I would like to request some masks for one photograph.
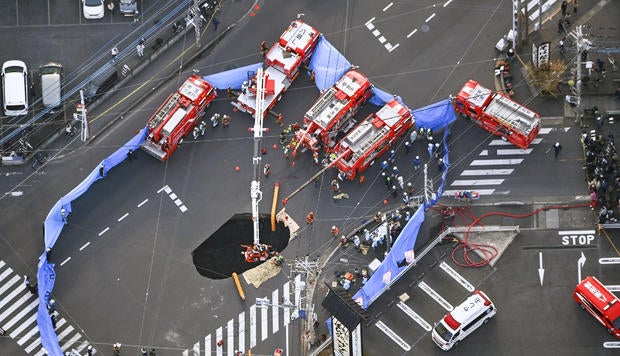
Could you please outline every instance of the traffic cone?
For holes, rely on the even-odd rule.
[[[238,172],[240,171],[240,167],[239,166],[235,166],[235,171]]]
[[[278,148],[277,144],[273,144],[273,149],[277,149]]]

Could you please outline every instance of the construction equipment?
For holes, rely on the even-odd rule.
[[[469,80],[462,88],[454,99],[454,105],[456,112],[460,113],[463,117],[470,119],[479,126],[494,134],[504,138],[518,147],[523,149],[527,148],[532,141],[537,135],[541,126],[541,120],[539,114],[510,99],[507,95],[499,92],[495,93],[484,87],[474,80]]]
[[[217,93],[214,87],[198,75],[194,74],[187,79],[175,93],[170,94],[164,102],[151,117],[148,122],[148,133],[147,138],[142,147],[147,153],[162,161],[166,161],[171,153],[174,152],[185,136],[190,133],[202,117],[213,100],[217,97]]]
[[[266,54],[264,62],[265,84],[265,94],[263,112],[263,118],[275,106],[283,94],[297,77],[302,66],[308,63],[318,41],[320,33],[309,25],[298,19],[291,23],[278,40]],[[240,92],[232,103],[237,109],[255,116],[256,110],[256,77],[251,72],[248,76],[248,81],[244,82]]]
[[[344,157],[337,161],[336,165],[340,172],[344,173],[349,180],[355,179],[356,175],[363,172],[373,163],[376,158],[381,156],[393,145],[396,140],[405,135],[410,128],[416,123],[409,109],[397,100],[393,99],[387,103],[378,111],[370,115],[349,132],[342,140],[337,143],[332,152],[338,156]]]
[[[296,132],[297,148],[303,145],[313,151],[317,151],[324,147],[327,153],[356,123],[351,118],[358,110],[372,95],[372,86],[369,80],[361,73],[352,68],[346,73],[330,88],[323,92],[304,117],[304,127]]]

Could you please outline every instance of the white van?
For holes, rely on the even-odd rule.
[[[496,309],[494,305],[483,291],[476,291],[461,304],[455,307],[453,311],[443,317],[435,326],[432,331],[432,339],[440,348],[446,351],[457,345],[460,340],[462,340],[480,326],[487,323],[489,319],[496,314]]]
[[[42,102],[45,107],[56,108],[61,105],[61,86],[62,72],[63,68],[62,65],[54,62],[51,62],[41,66],[39,70],[41,82],[42,98]]]
[[[7,116],[15,116],[26,115],[28,112],[28,71],[26,65],[23,61],[14,60],[4,62],[1,73],[3,90],[3,101],[4,111]]]

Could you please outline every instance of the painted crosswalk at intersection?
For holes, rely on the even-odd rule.
[[[4,261],[0,260],[0,327],[5,330],[6,334],[18,344],[26,353],[41,356],[47,354],[42,346],[39,331],[36,320],[39,303],[38,297],[29,291],[19,275],[10,267]],[[86,352],[89,343],[84,336],[71,325],[56,310],[54,314],[57,321],[55,330],[58,337],[60,347],[63,352],[74,351],[81,354]],[[97,352],[94,348],[93,354]]]

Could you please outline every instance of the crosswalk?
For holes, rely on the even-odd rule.
[[[16,341],[19,346],[23,348],[26,353],[41,356],[45,355],[45,351],[42,347],[39,331],[36,321],[37,311],[39,303],[38,297],[28,291],[20,276],[2,260],[0,260],[0,326],[10,338]],[[57,321],[56,330],[61,348],[63,352],[73,351],[75,355],[85,353],[89,342],[77,330],[55,311]]]
[[[291,321],[299,317],[298,311],[301,305],[301,294],[299,288],[293,287],[301,284],[301,276],[297,274],[292,285],[287,281],[282,287],[274,290],[262,299],[268,303],[253,304],[246,310],[240,312],[236,318],[232,318],[213,332],[205,336],[203,340],[196,342],[191,349],[183,350],[182,356],[189,356],[214,355],[221,356],[225,355],[236,356],[234,351],[246,351],[256,346],[259,342],[263,342],[270,336],[281,331],[280,327],[286,328]],[[293,300],[289,299],[293,293]],[[218,345],[221,340],[222,344]]]
[[[541,128],[538,137],[533,140],[529,148],[525,149],[513,148],[506,148],[513,144],[501,139],[494,139],[479,153],[477,157],[470,162],[468,166],[459,173],[457,178],[450,182],[448,186],[453,189],[446,189],[443,194],[445,196],[454,196],[455,193],[461,190],[473,190],[477,192],[481,195],[504,194],[508,194],[508,192],[501,192],[497,190],[507,179],[511,175],[515,173],[517,169],[525,160],[525,156],[535,153],[543,140],[543,137],[551,132],[553,128]]]

